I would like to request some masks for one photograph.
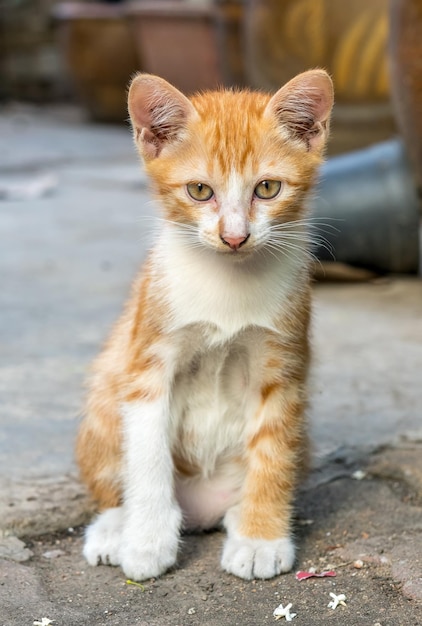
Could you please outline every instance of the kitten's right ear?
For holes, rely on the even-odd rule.
[[[165,146],[177,141],[180,137],[189,119],[197,113],[186,96],[162,78],[148,74],[138,74],[131,83],[128,96],[128,107],[136,142],[144,158],[150,160],[157,157]]]

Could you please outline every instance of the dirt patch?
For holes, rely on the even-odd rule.
[[[128,584],[119,568],[104,567],[90,568],[82,558],[82,528],[72,529],[60,534],[25,539],[26,546],[35,554],[26,564],[2,561],[0,593],[0,624],[6,626],[23,626],[43,617],[51,618],[54,626],[150,626],[204,624],[211,626],[243,626],[275,623],[273,611],[280,604],[293,603],[292,611],[297,613],[294,623],[316,626],[341,625],[421,626],[422,605],[417,599],[421,590],[422,510],[400,496],[385,480],[368,477],[362,480],[340,477],[306,491],[298,499],[296,530],[299,551],[296,569],[335,569],[337,577],[296,581],[294,572],[268,581],[245,582],[221,571],[219,561],[224,534],[217,532],[183,537],[178,567],[161,578],[146,581],[142,587]],[[327,608],[330,592],[346,594],[347,607]]]

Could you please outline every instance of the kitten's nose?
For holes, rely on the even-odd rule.
[[[250,235],[249,233],[248,235],[244,236],[237,237],[225,236],[220,235],[220,237],[223,243],[229,246],[231,249],[236,250],[247,241]]]

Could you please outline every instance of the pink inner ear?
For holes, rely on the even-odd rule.
[[[167,83],[157,77],[146,75],[139,75],[133,81],[129,90],[128,103],[129,112],[133,127],[140,133],[143,129],[152,130],[154,113],[163,99],[164,93],[164,87]]]
[[[308,97],[316,122],[323,122],[327,121],[330,115],[333,104],[333,87],[332,82],[328,75],[322,71],[315,71],[307,73],[310,79],[309,84],[304,83],[305,98]]]
[[[160,149],[159,143],[156,138],[151,131],[144,127],[141,131],[136,130],[136,137],[138,141],[142,144],[144,157],[148,159],[152,159],[158,156]]]
[[[314,116],[315,122],[325,122],[328,118],[330,114],[331,110],[332,104],[327,97],[327,95],[323,92],[316,93],[312,90],[309,94],[310,108]]]
[[[151,123],[151,109],[147,105],[147,94],[139,91],[131,96],[129,99],[129,111],[133,126],[139,131],[144,128],[150,129]]]

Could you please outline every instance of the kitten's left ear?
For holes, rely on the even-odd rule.
[[[181,136],[189,118],[196,115],[196,110],[186,96],[162,78],[148,74],[138,74],[133,80],[130,87],[128,97],[128,108],[134,132],[135,140],[143,156],[147,160],[153,159],[159,155],[163,148],[177,141]]]
[[[267,105],[265,113],[276,117],[278,123],[287,130],[291,138],[300,140],[311,151],[322,151],[328,136],[329,122],[334,97],[332,80],[324,70],[311,70],[298,75],[276,92]]]

